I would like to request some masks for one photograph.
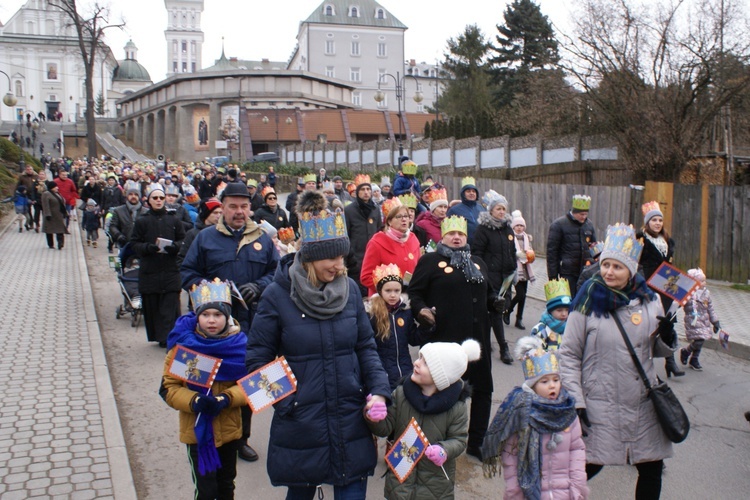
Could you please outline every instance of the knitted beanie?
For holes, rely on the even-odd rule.
[[[511,223],[511,227],[513,228],[518,225],[524,226],[524,230],[526,227],[526,223],[524,219],[520,210],[514,210],[511,215],[512,219]]]
[[[196,316],[200,316],[200,314],[209,309],[215,309],[219,311],[223,314],[228,318],[231,314],[231,306],[224,302],[220,302],[210,302],[199,305],[195,310]]]
[[[422,347],[419,352],[424,359],[438,390],[442,391],[460,379],[467,369],[468,362],[478,360],[481,355],[480,343],[473,339],[467,339],[461,345],[450,342],[435,342],[429,343]]]
[[[200,202],[199,215],[199,219],[204,222],[211,214],[215,209],[222,207],[222,203],[218,199],[214,198],[210,198]]]

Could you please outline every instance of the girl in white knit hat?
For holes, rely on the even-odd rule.
[[[414,416],[430,444],[410,475],[401,484],[392,471],[388,470],[384,492],[385,498],[429,498],[454,499],[456,458],[466,450],[468,438],[468,407],[465,400],[471,395],[467,385],[461,378],[470,362],[480,358],[480,344],[472,338],[460,344],[448,342],[431,342],[422,347],[418,359],[414,363],[414,370],[410,377],[405,377],[392,393],[392,405],[388,408],[386,418],[377,422],[373,421],[371,414],[365,413],[371,431],[378,436],[401,435]]]

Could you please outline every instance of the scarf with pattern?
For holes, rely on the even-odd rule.
[[[587,280],[578,292],[571,305],[571,310],[578,311],[587,316],[593,314],[597,317],[609,318],[609,313],[629,304],[632,300],[639,299],[642,303],[649,302],[655,297],[655,292],[648,287],[645,280],[640,274],[636,274],[634,278],[630,280],[622,290],[618,290],[608,287],[600,274],[596,274],[591,279]]]
[[[480,270],[475,266],[471,259],[470,248],[468,244],[463,247],[454,249],[447,246],[442,243],[438,243],[436,251],[440,255],[450,259],[450,266],[457,269],[461,270],[466,278],[467,282],[474,283],[483,283],[484,277]]]

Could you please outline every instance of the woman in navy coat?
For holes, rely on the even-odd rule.
[[[373,474],[377,458],[375,445],[362,413],[375,403],[384,404],[391,394],[388,379],[378,357],[372,329],[357,286],[345,273],[344,258],[350,249],[342,211],[330,212],[322,195],[316,192],[306,192],[300,198],[297,209],[300,218],[301,250],[282,258],[273,281],[264,291],[250,330],[246,363],[248,371],[257,369],[281,355],[285,357],[298,382],[297,391],[276,404],[270,432],[267,468],[272,485],[289,487],[287,499],[312,499],[319,483],[333,484],[335,497],[365,498],[367,477]]]

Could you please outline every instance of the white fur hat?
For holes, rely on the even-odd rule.
[[[431,374],[438,391],[442,391],[460,379],[467,369],[468,362],[478,360],[481,355],[481,348],[479,343],[472,339],[468,339],[461,344],[449,342],[440,342],[428,343],[420,349],[420,353],[424,359]]]

